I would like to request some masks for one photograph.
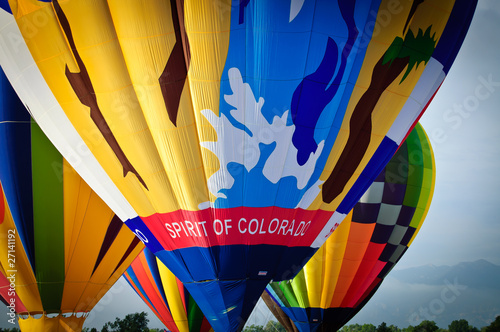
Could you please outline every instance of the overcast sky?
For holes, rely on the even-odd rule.
[[[463,46],[448,76],[421,121],[430,138],[434,151],[437,171],[435,192],[429,213],[419,234],[396,268],[397,269],[429,264],[440,265],[452,265],[459,262],[485,259],[500,266],[500,219],[498,213],[500,206],[500,29],[500,0],[479,0],[478,8]],[[122,278],[94,308],[84,326],[101,328],[105,322],[114,320],[117,315],[122,318],[128,313],[147,311],[151,322],[149,327],[161,327],[161,323]],[[261,318],[271,317],[270,313],[261,310],[257,315]]]

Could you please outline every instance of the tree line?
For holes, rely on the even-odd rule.
[[[467,320],[463,319],[453,321],[449,324],[447,329],[439,328],[434,321],[425,320],[416,326],[409,326],[405,328],[400,328],[393,325],[388,325],[384,322],[377,326],[370,324],[356,324],[346,325],[339,330],[339,332],[500,332],[500,315],[489,325],[479,329],[470,325]],[[280,323],[273,321],[269,321],[266,326],[251,325],[245,328],[242,332],[286,332],[286,330]]]
[[[500,314],[491,324],[480,329],[471,326],[466,319],[455,320],[450,323],[447,329],[439,328],[434,321],[424,320],[419,325],[402,328],[392,325],[388,325],[384,322],[377,326],[370,324],[356,324],[346,325],[339,330],[339,332],[500,332]],[[82,332],[161,332],[165,330],[156,328],[152,329],[147,327],[149,320],[146,312],[127,314],[124,319],[116,318],[114,322],[107,322],[100,331],[96,328],[83,328]],[[285,328],[279,323],[275,321],[269,321],[265,326],[255,325],[251,325],[244,328],[242,332],[287,332]],[[20,332],[20,328],[0,328],[0,332]]]

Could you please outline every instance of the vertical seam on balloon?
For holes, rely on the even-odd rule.
[[[82,60],[79,54],[71,31],[71,27],[64,12],[60,6],[57,0],[53,0],[52,3],[54,12],[64,35],[69,45],[69,49],[73,56],[79,68],[79,72],[71,72],[66,63],[65,71],[66,77],[78,99],[82,105],[86,106],[90,109],[89,116],[102,135],[109,147],[111,149],[122,166],[124,179],[129,172],[135,174],[137,179],[147,191],[149,189],[141,176],[132,164],[128,158],[115,137],[102,113],[94,91],[92,81]]]
[[[310,21],[309,38],[307,48],[304,64],[304,68],[302,74],[302,81],[306,77],[306,73],[308,62],[311,52],[311,42],[313,34],[314,23],[317,9],[317,3],[315,0],[313,10],[313,14]],[[286,153],[284,158],[283,167],[280,174],[283,175],[284,170],[286,167],[286,161],[288,158],[290,151],[290,146],[294,146],[292,140],[290,140],[288,146]],[[285,119],[285,127],[288,120],[288,118],[292,118],[291,111],[292,97],[290,97],[290,100],[287,119]],[[273,212],[277,204],[278,195],[276,195],[273,206],[272,212]],[[277,193],[279,193],[281,188],[281,181],[282,177],[281,176],[278,182],[279,184],[277,189]],[[303,193],[301,198],[297,204],[299,204],[307,190],[304,190],[306,188],[303,188]],[[291,241],[291,238],[285,245],[289,245]],[[294,217],[297,212],[297,209],[294,210]],[[294,122],[295,130],[298,128]],[[313,215],[314,216],[317,211],[315,211]],[[292,22],[288,22],[289,25]]]

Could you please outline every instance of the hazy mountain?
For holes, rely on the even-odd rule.
[[[457,277],[461,284],[480,289],[491,288],[496,289],[500,289],[500,266],[495,265],[485,260],[479,260],[474,262],[463,262],[453,266],[437,266],[431,265],[392,271],[390,276],[402,282],[413,284],[441,285],[445,279],[452,280]]]
[[[470,324],[479,328],[490,324],[500,312],[500,267],[485,260],[479,260],[474,262],[465,262],[452,266],[435,266],[431,265],[392,271],[387,277],[378,291],[368,303],[349,324],[354,323],[370,323],[377,325],[383,322],[405,328],[409,325],[417,325],[423,320],[434,320],[441,328],[447,328],[451,321],[465,318]]]

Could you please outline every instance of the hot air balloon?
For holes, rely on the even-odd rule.
[[[274,282],[268,285],[263,295],[266,304],[277,311],[276,306],[284,312],[293,323],[289,323],[288,331],[336,331],[356,314],[366,303],[380,286],[385,277],[408,249],[423,223],[431,202],[435,179],[434,161],[430,144],[422,127],[419,123],[413,130],[391,160],[334,233],[291,281]],[[276,314],[278,320],[283,321],[283,315]]]
[[[464,38],[475,9],[476,1],[417,0],[394,4],[392,0],[284,1],[215,1],[203,0],[163,1],[10,0],[0,15],[0,32],[3,42],[0,63],[41,129],[83,178],[185,285],[216,331],[234,331],[242,328],[255,303],[269,281],[292,278],[335,229],[387,163],[433,97],[450,68]]]
[[[61,156],[33,121],[0,69],[0,161],[0,283],[0,294],[3,302],[8,306],[11,323],[15,323],[16,313],[22,316],[18,321],[21,331],[80,331],[90,311],[118,279],[144,247],[137,238],[83,180]]]
[[[208,332],[213,331],[208,321],[204,316],[201,310],[179,279],[175,277],[171,271],[149,250],[146,247],[141,254],[136,258],[129,268],[125,271],[124,276],[127,281],[136,292],[158,317],[169,330],[175,332]]]

